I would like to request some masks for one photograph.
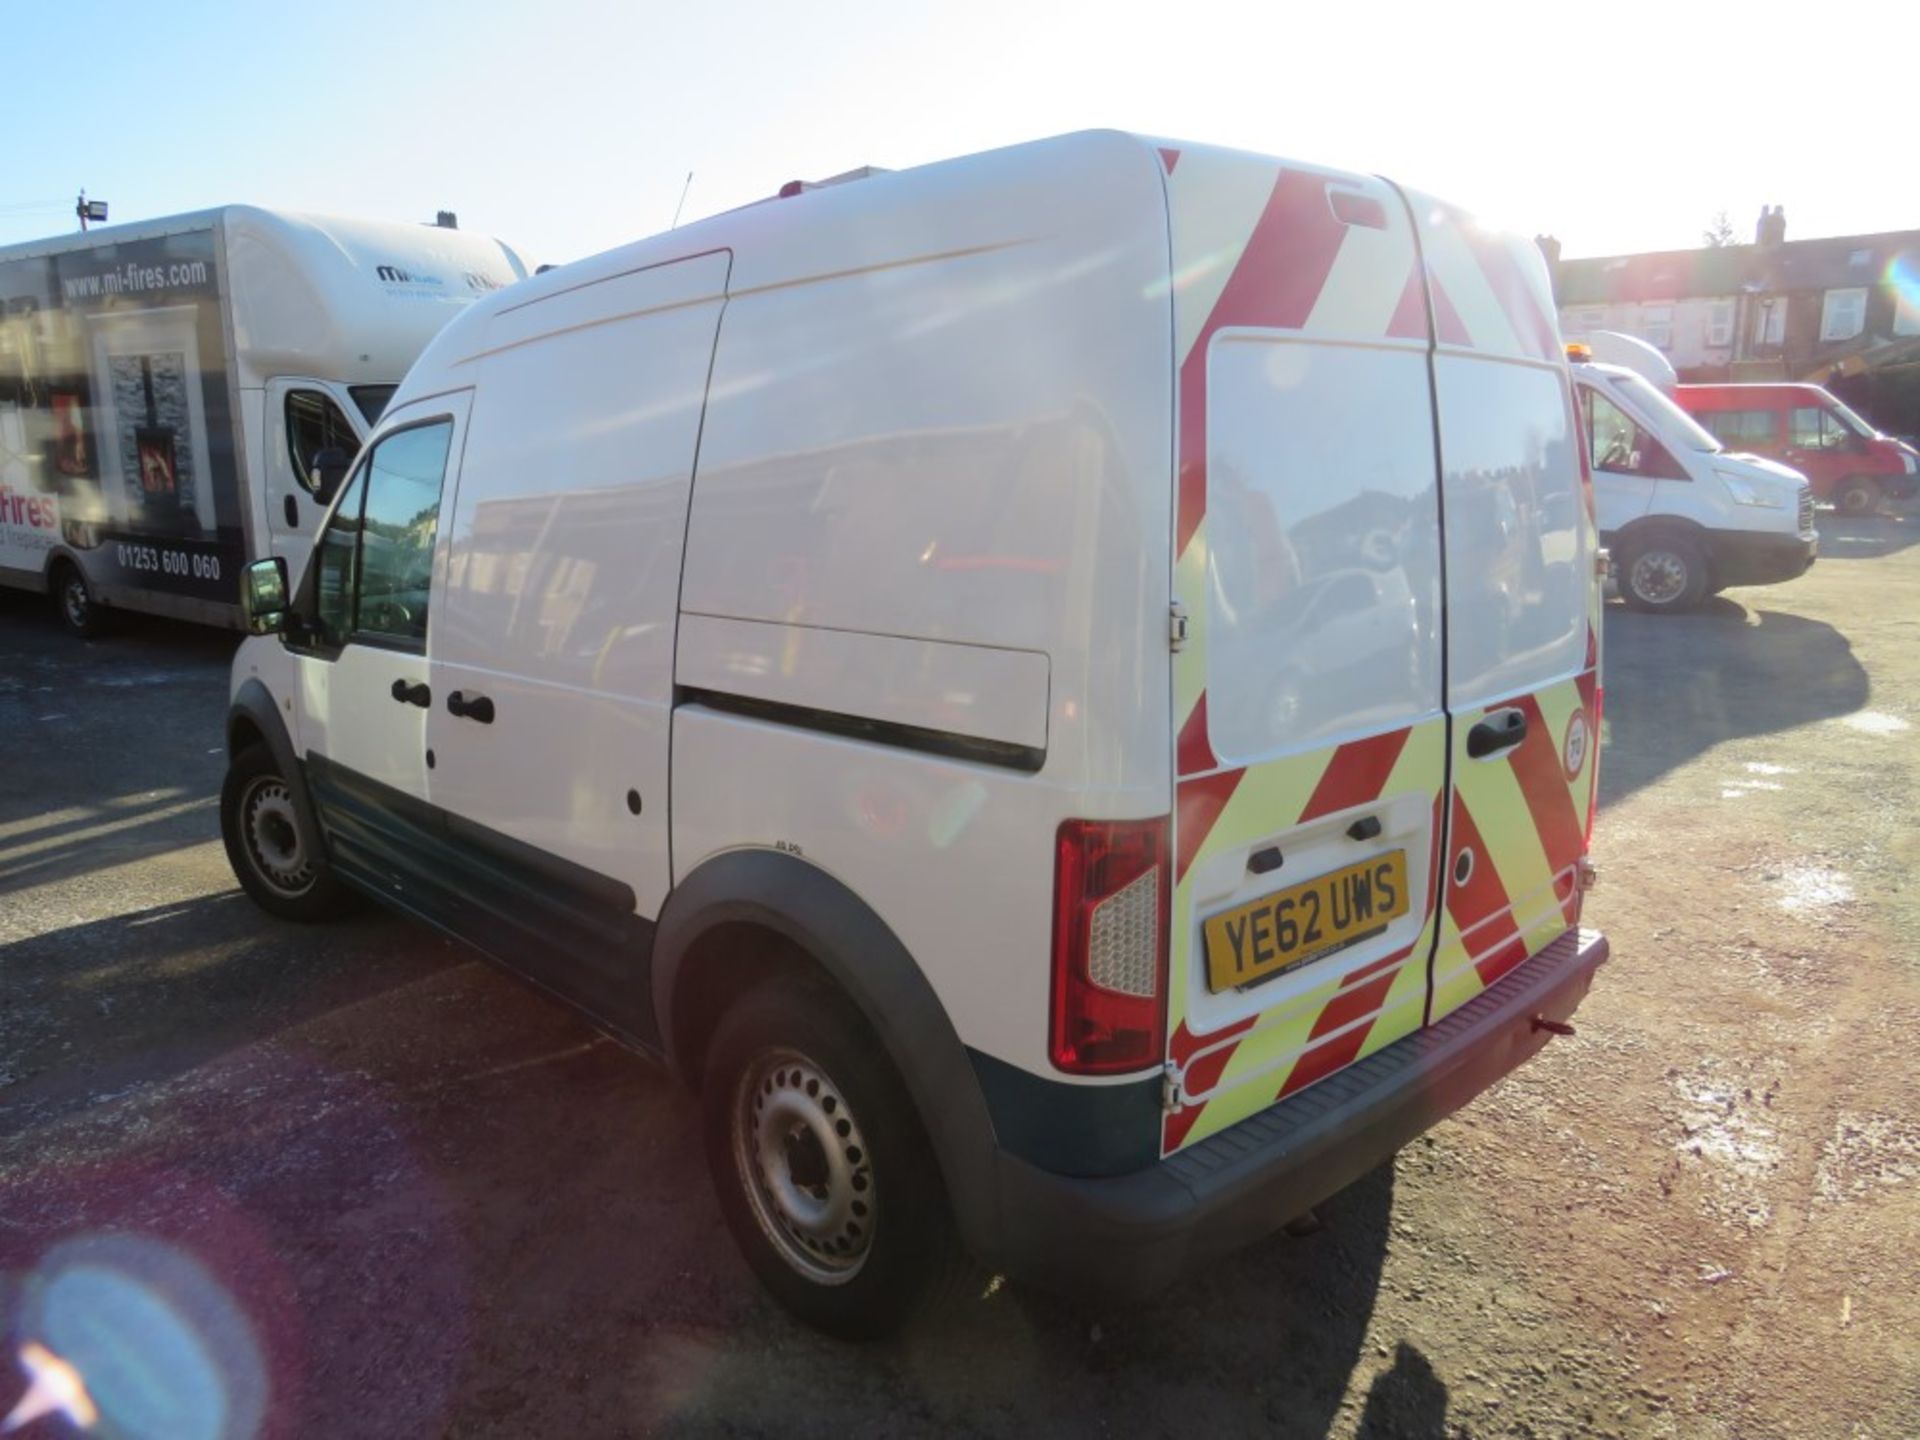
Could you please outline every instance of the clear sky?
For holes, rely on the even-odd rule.
[[[1719,4],[1279,3],[1086,4],[1031,0],[640,4],[598,0],[327,0],[306,4],[261,0],[0,0],[0,244],[68,229],[81,186],[127,221],[228,202],[427,221],[439,207],[543,260],[565,261],[667,227],[690,169],[689,219],[864,163],[894,168],[1073,129],[1110,125],[1387,173],[1527,233],[1554,233],[1573,256],[1693,245],[1719,210],[1746,240],[1762,203],[1785,204],[1789,238],[1920,227],[1912,109],[1920,10],[1911,0],[1769,16],[1769,6]]]

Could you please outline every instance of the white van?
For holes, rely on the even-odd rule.
[[[0,248],[0,584],[50,593],[64,622],[81,636],[97,633],[115,607],[238,628],[237,576],[249,559],[277,553],[298,570],[339,477],[407,369],[442,325],[467,304],[529,274],[527,261],[503,242],[450,228],[299,214],[232,205]]]
[[[786,194],[535,278],[457,318],[414,367],[355,466],[303,574],[268,561],[247,577],[255,637],[236,656],[223,830],[241,884],[275,915],[322,917],[352,888],[461,937],[665,1060],[701,1094],[710,1166],[730,1228],[761,1278],[797,1314],[843,1334],[894,1326],[966,1255],[1020,1278],[1080,1292],[1129,1297],[1273,1230],[1356,1178],[1564,1031],[1607,945],[1580,925],[1599,733],[1597,541],[1544,267],[1533,248],[1386,181],[1218,149],[1095,132]]]
[[[1811,486],[1801,473],[1757,455],[1732,453],[1670,397],[1674,373],[1657,351],[1630,337],[1597,332],[1588,343],[1569,343],[1568,352],[1585,428],[1602,540],[1612,557],[1614,578],[1624,602],[1639,611],[1681,613],[1728,586],[1769,584],[1799,577],[1814,563],[1818,545]],[[1605,364],[1594,357],[1608,352],[1629,363]],[[1629,345],[1649,352],[1643,359]]]

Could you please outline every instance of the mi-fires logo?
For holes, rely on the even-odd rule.
[[[378,278],[385,283],[397,285],[444,287],[447,281],[438,276],[416,273],[396,265],[384,264],[375,268]],[[488,293],[503,288],[501,283],[482,273],[469,271],[461,273],[461,279],[468,290],[478,293]]]
[[[376,274],[382,281],[390,284],[411,285],[441,286],[445,283],[440,277],[410,272],[401,267],[392,265],[379,265],[376,270]]]

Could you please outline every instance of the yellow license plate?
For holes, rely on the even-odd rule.
[[[1409,909],[1405,851],[1394,851],[1314,878],[1205,919],[1203,927],[1210,990],[1218,992],[1282,974],[1379,933]]]

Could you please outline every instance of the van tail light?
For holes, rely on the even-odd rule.
[[[1135,1071],[1160,1064],[1165,1040],[1172,882],[1169,817],[1140,821],[1065,820],[1057,832],[1049,1055],[1056,1069],[1091,1076]]]
[[[1596,683],[1594,690],[1593,713],[1591,719],[1591,762],[1589,806],[1583,846],[1583,853],[1591,853],[1598,806],[1598,773],[1601,763],[1605,685]]]

